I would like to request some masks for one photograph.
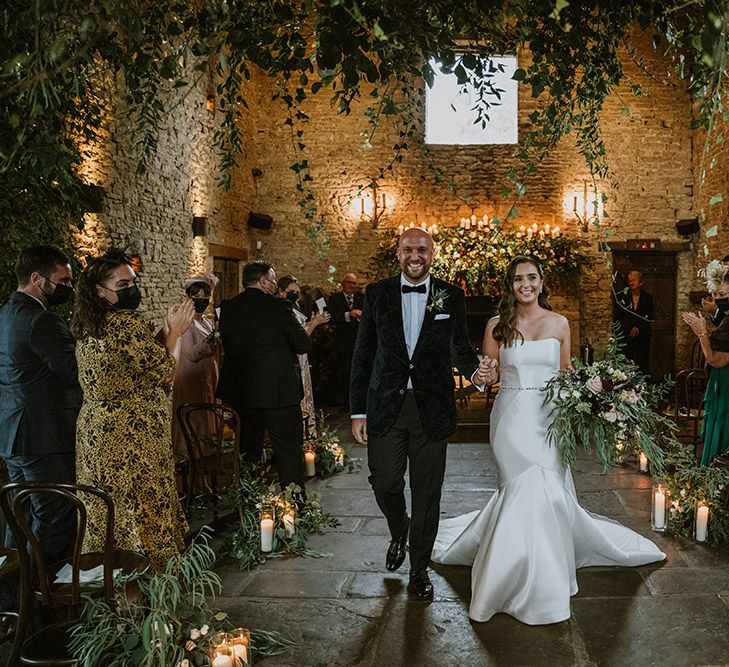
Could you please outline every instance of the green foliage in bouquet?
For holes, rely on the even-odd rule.
[[[553,283],[565,283],[564,278],[575,275],[581,265],[589,263],[589,258],[582,253],[583,241],[565,236],[528,236],[515,229],[505,230],[493,225],[478,231],[465,229],[461,227],[442,227],[433,236],[436,251],[432,267],[433,273],[444,280],[463,286],[469,295],[499,295],[501,287],[501,281],[512,258],[518,255],[531,255],[540,260],[547,279]],[[397,273],[399,268],[396,258],[398,235],[393,231],[387,231],[382,236],[376,253],[370,261],[370,269],[376,278],[383,278]]]
[[[621,460],[626,453],[626,447],[630,444],[647,454],[653,473],[661,473],[664,468],[664,451],[675,444],[675,424],[655,410],[671,384],[669,380],[654,385],[648,384],[646,376],[620,352],[620,336],[615,328],[604,354],[591,365],[586,365],[577,359],[572,358],[572,368],[560,371],[546,385],[546,400],[553,405],[553,420],[548,429],[549,440],[559,447],[563,461],[569,465],[576,460],[578,447],[582,447],[589,453],[594,453],[605,469],[612,463]]]
[[[335,517],[323,510],[318,492],[308,491],[305,499],[301,487],[292,483],[280,493],[277,484],[268,484],[265,472],[262,468],[245,463],[241,467],[241,474],[237,485],[231,485],[224,500],[225,505],[238,509],[240,520],[232,532],[232,555],[237,559],[241,570],[249,570],[269,558],[292,554],[309,557],[326,557],[332,554],[307,548],[306,544],[311,534],[321,532],[324,527],[336,527],[339,523]],[[260,528],[260,516],[264,508],[270,509],[274,519],[273,545],[270,552],[261,551]],[[294,512],[294,535],[287,534],[284,517],[289,511]]]
[[[361,469],[362,462],[361,458],[353,458],[348,455],[341,444],[338,435],[328,424],[324,411],[319,411],[316,416],[316,436],[312,436],[307,442],[307,446],[313,448],[316,455],[315,463],[316,475],[322,479],[344,471],[351,473]]]
[[[110,667],[177,667],[180,663],[198,667],[210,665],[211,640],[216,633],[233,628],[226,613],[211,609],[208,601],[221,591],[221,580],[211,569],[217,556],[209,544],[210,534],[203,530],[186,552],[170,559],[164,573],[120,576],[115,579],[117,591],[114,607],[110,606],[103,600],[87,597],[80,621],[71,631],[70,648],[80,667],[96,667],[101,664]],[[251,631],[251,648],[260,655],[274,655],[286,651],[292,642],[275,632]]]
[[[693,534],[696,508],[699,502],[709,507],[709,517],[707,539],[709,545],[719,549],[729,549],[729,469],[696,464],[693,446],[678,444],[668,452],[666,459],[666,473],[660,480],[664,487],[669,505],[669,521],[667,525],[668,532],[690,538]]]

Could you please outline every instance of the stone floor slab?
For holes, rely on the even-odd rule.
[[[729,568],[723,567],[687,567],[685,568],[662,569],[652,572],[648,572],[645,576],[646,583],[653,594],[657,596],[729,594]]]
[[[348,587],[351,574],[347,572],[337,572],[327,569],[317,569],[312,568],[308,571],[281,571],[258,569],[251,572],[241,592],[242,595],[251,595],[261,598],[300,598],[308,600],[320,598],[337,598],[344,597],[344,592]]]
[[[637,568],[596,568],[584,568],[577,571],[577,579],[579,590],[576,597],[581,598],[651,596],[651,592]]]

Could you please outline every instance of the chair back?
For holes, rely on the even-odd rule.
[[[102,489],[80,484],[57,484],[29,481],[6,484],[0,490],[0,507],[7,521],[17,547],[20,560],[22,584],[26,591],[33,590],[43,605],[56,606],[60,603],[74,606],[81,604],[81,595],[93,590],[96,594],[103,593],[104,599],[113,601],[114,527],[114,506],[111,497]],[[59,495],[76,507],[77,521],[72,553],[64,560],[54,563],[47,563],[41,544],[33,533],[27,510],[31,497],[40,494],[50,494]],[[86,506],[79,494],[87,494],[100,501],[105,509],[106,523],[103,552],[100,559],[103,567],[103,587],[82,585],[80,575],[85,562],[82,548],[87,529],[88,515]],[[70,585],[54,584],[52,579],[64,564],[71,564],[72,576]]]
[[[691,351],[691,354],[689,368],[692,369],[702,369],[706,368],[706,361],[705,356],[701,347],[700,339],[696,339],[693,344]]]

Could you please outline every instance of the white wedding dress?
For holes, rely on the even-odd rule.
[[[441,521],[432,558],[435,563],[472,565],[472,597],[468,616],[476,621],[488,621],[495,613],[506,613],[529,625],[554,623],[570,618],[570,596],[577,592],[575,568],[587,566],[635,566],[662,560],[666,557],[652,542],[612,520],[586,511],[578,505],[570,470],[561,461],[558,448],[549,444],[546,437],[551,407],[544,404],[544,393],[538,390],[559,370],[561,344],[553,337],[500,349],[500,390],[494,403],[491,417],[490,440],[498,467],[499,488],[483,510]]]

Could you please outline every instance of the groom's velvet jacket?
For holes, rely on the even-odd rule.
[[[368,285],[353,357],[350,387],[351,414],[367,414],[368,435],[383,437],[392,426],[401,409],[410,375],[422,425],[431,440],[444,440],[456,431],[456,410],[454,394],[453,364],[469,379],[477,368],[479,360],[470,343],[466,322],[464,292],[457,287],[431,276],[430,292],[421,330],[412,358],[408,358],[403,326],[400,275]],[[431,307],[434,290],[447,293],[441,308]]]

